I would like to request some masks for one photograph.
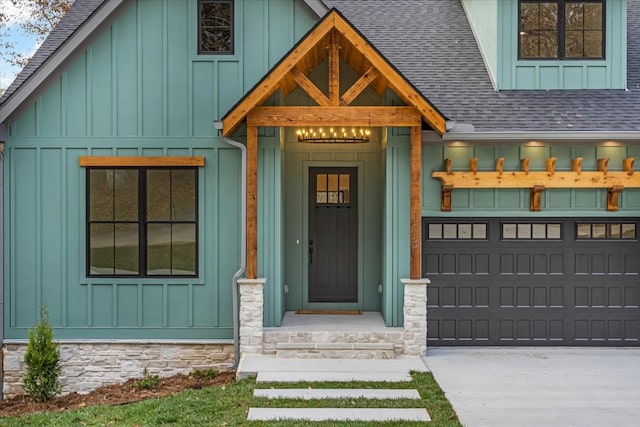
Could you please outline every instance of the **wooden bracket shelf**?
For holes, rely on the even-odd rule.
[[[635,158],[623,158],[622,171],[608,171],[608,158],[598,159],[598,171],[582,171],[582,164],[583,159],[579,157],[572,160],[572,171],[556,171],[557,158],[553,157],[546,160],[546,171],[529,171],[529,158],[521,158],[520,171],[504,171],[504,158],[497,158],[494,171],[477,171],[478,157],[470,160],[469,171],[451,171],[451,159],[445,159],[445,171],[437,171],[432,173],[432,177],[441,180],[441,211],[451,211],[451,192],[455,189],[489,189],[526,188],[530,189],[530,211],[540,211],[543,190],[551,188],[568,188],[572,189],[587,188],[607,188],[607,211],[617,211],[620,192],[626,188],[640,188],[640,175],[634,173],[634,166]]]

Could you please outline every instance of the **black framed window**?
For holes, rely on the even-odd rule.
[[[605,59],[605,0],[588,0],[584,1],[568,0],[543,1],[537,0],[519,0],[518,54],[520,59]]]
[[[198,0],[198,54],[233,54],[234,50],[233,2],[233,0]]]
[[[93,167],[87,169],[87,276],[124,276],[147,277],[169,276],[196,277],[198,273],[198,168],[187,167],[171,168],[154,167],[111,168]]]

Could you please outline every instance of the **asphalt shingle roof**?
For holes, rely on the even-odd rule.
[[[323,0],[328,7],[335,7],[374,44],[383,55],[391,62],[449,119],[474,125],[477,131],[640,131],[640,6],[640,0],[628,0],[628,90],[556,90],[544,91],[516,90],[495,92],[482,57],[460,1],[453,0]]]
[[[323,0],[328,7],[335,7],[361,31],[391,63],[449,119],[471,124],[479,131],[640,131],[640,0],[628,0],[628,39],[627,79],[629,90],[607,90],[495,91],[492,85],[478,46],[459,0]],[[87,19],[107,0],[76,0],[74,5],[1,98],[0,105],[42,65],[76,30]]]
[[[6,101],[20,86],[30,78],[39,67],[43,65],[50,56],[57,51],[68,38],[96,11],[101,4],[109,0],[76,0],[70,9],[62,18],[56,27],[45,40],[26,66],[24,67],[0,99],[0,105]]]

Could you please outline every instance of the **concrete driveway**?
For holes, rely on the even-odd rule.
[[[456,411],[462,424],[467,427],[488,426],[494,427],[553,426],[640,426],[640,348],[486,348],[440,347],[429,348],[425,361]]]

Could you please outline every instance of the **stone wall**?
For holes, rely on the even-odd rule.
[[[213,368],[223,372],[233,361],[233,344],[229,342],[189,342],[183,343],[115,342],[60,342],[62,394],[67,394],[71,392],[87,393],[103,385],[125,382],[129,379],[142,377],[145,367],[149,374],[164,377],[180,374],[186,374],[196,369],[203,370]],[[3,398],[10,398],[16,395],[23,394],[22,379],[26,369],[24,358],[27,346],[26,342],[17,344],[4,344],[3,349],[3,371],[4,375],[3,390]]]
[[[427,286],[430,282],[427,278],[420,279],[400,279],[404,285],[404,304],[403,308],[404,322],[403,326],[404,330],[405,354],[422,356],[426,355],[427,325]]]

